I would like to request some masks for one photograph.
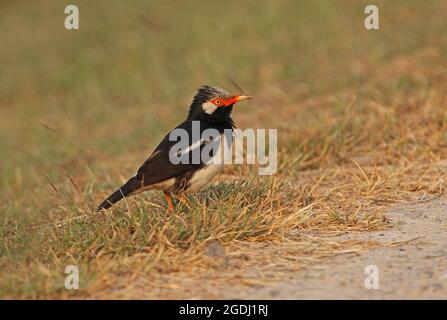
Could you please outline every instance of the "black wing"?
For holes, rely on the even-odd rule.
[[[143,164],[139,169],[135,177],[133,177],[101,203],[97,210],[106,209],[123,198],[133,194],[143,187],[168,180],[172,178],[180,178],[192,175],[197,170],[205,165],[202,158],[198,157],[198,162],[181,163],[175,164],[170,159],[170,151],[176,145],[179,139],[171,141],[169,133],[160,143],[152,154]],[[199,149],[200,153],[205,145],[212,143],[211,156],[214,152],[214,147],[217,147],[221,140],[217,139],[213,136],[211,140],[202,140],[200,136],[195,137],[191,134],[192,128],[192,120],[187,120],[175,129],[184,129],[188,134],[189,140],[185,147],[180,149],[180,153],[185,155],[187,159],[192,160],[192,156],[193,150]],[[232,129],[231,125],[213,126],[217,130],[219,134],[223,133],[225,129]],[[232,136],[226,136],[227,141],[231,144]],[[211,124],[205,124],[205,129],[209,129]]]
[[[200,163],[182,163],[174,164],[170,159],[170,150],[176,145],[179,139],[170,142],[170,134],[167,134],[151,155],[143,164],[139,169],[136,176],[143,186],[146,186],[164,181],[176,177],[180,177],[185,175],[189,172],[197,170],[205,164],[200,159]],[[186,121],[174,129],[184,129],[186,132],[191,133],[192,127],[192,121]],[[200,141],[200,136],[194,140],[191,134],[188,134],[189,141],[188,144],[190,146],[196,144],[201,148],[205,142]],[[188,158],[192,152],[188,151]]]

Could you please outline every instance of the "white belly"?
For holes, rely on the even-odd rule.
[[[192,177],[189,182],[189,187],[186,191],[186,193],[193,192],[195,192],[199,190],[208,183],[217,175],[221,172],[223,168],[223,164],[215,164],[211,163],[202,169],[194,173]]]
[[[215,155],[210,161],[207,165],[200,170],[194,173],[194,174],[189,181],[189,186],[185,193],[195,192],[199,190],[207,184],[217,175],[223,170],[224,164],[224,157],[223,142],[225,138],[224,133],[220,137],[220,143],[216,151]],[[231,146],[231,140],[230,143]]]

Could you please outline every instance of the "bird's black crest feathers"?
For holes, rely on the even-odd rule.
[[[198,90],[192,101],[190,109],[188,116],[188,118],[191,117],[202,104],[212,99],[217,97],[227,99],[231,96],[230,95],[227,91],[223,89],[218,87],[214,87],[206,85],[202,85]]]

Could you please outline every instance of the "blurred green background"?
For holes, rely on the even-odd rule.
[[[380,10],[380,31],[368,31],[363,27],[364,9],[371,1],[339,0],[289,1],[141,1],[19,1],[0,1],[0,167],[2,210],[17,204],[16,200],[26,197],[25,206],[32,206],[30,191],[48,184],[46,175],[56,184],[64,180],[67,174],[76,177],[81,185],[95,177],[100,177],[98,184],[115,179],[109,176],[130,174],[148,154],[163,135],[185,117],[188,104],[197,87],[203,84],[218,85],[234,91],[233,80],[257,99],[249,106],[238,109],[235,118],[250,126],[267,127],[289,120],[291,126],[300,113],[291,111],[291,118],[275,119],[276,105],[292,106],[302,99],[349,90],[361,95],[364,83],[371,77],[377,76],[373,66],[387,62],[400,54],[435,45],[443,56],[446,52],[446,1],[418,1],[414,0],[374,1]],[[64,30],[64,6],[75,3],[80,11],[80,30]],[[411,89],[411,81],[406,83],[401,80],[387,87],[406,86]],[[41,195],[36,197],[35,202],[41,202]]]

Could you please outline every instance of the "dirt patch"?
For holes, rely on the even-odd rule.
[[[222,293],[221,298],[280,299],[424,299],[432,298],[439,299],[447,299],[447,200],[437,200],[432,202],[407,205],[391,209],[387,214],[394,226],[392,229],[374,232],[347,234],[335,237],[334,240],[354,240],[377,241],[385,245],[371,250],[365,253],[340,255],[293,274],[290,279],[270,287],[257,288],[235,294],[230,292]],[[379,290],[366,289],[364,285],[365,276],[365,267],[369,265],[376,265],[379,270]]]

